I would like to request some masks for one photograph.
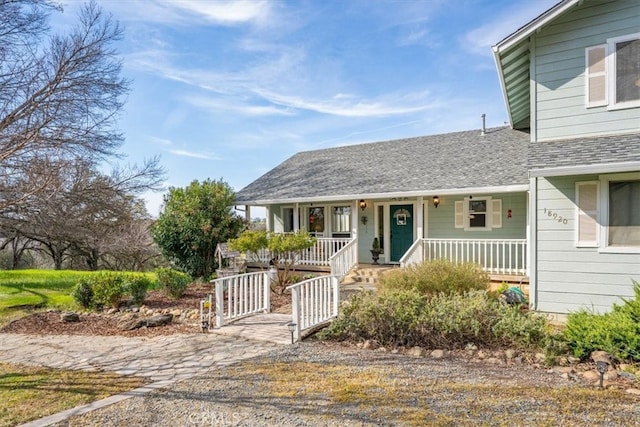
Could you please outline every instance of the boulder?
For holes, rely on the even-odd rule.
[[[132,330],[145,327],[153,327],[162,326],[171,323],[173,320],[173,315],[169,313],[167,314],[163,314],[144,319],[132,319],[123,321],[119,323],[118,327],[122,330]]]
[[[66,323],[79,322],[80,318],[78,314],[74,312],[63,312],[61,315],[61,321]]]
[[[422,347],[418,346],[414,346],[416,347],[412,347],[408,352],[409,355],[416,357],[422,357],[425,355],[425,351]]]
[[[437,350],[433,350],[430,354],[431,357],[435,359],[441,359],[446,357],[447,355],[447,351],[442,349],[435,349]]]

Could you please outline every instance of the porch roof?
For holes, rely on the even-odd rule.
[[[538,142],[529,144],[528,164],[531,176],[550,176],[573,175],[593,173],[622,172],[636,170],[640,170],[640,133],[629,134]]]
[[[464,189],[470,189],[510,187],[528,184],[526,157],[529,134],[506,127],[488,129],[483,136],[479,130],[475,130],[339,147],[298,153],[251,183],[236,194],[236,203],[251,205],[309,201],[324,198],[328,200],[350,200],[364,198],[396,197],[400,195],[431,195]]]

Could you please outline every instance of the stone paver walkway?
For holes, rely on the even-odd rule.
[[[184,380],[219,366],[225,366],[260,355],[290,341],[290,334],[285,324],[291,320],[291,315],[268,314],[245,319],[211,332],[188,335],[174,335],[145,338],[135,338],[116,336],[91,336],[0,334],[0,362],[6,362],[65,369],[96,370],[112,371],[119,374],[141,376],[149,379],[150,383],[144,387],[25,424],[25,426],[44,426],[63,421],[74,415],[78,415],[135,396],[147,393],[155,389],[168,386],[179,380]]]

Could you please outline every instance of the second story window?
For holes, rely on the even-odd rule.
[[[586,62],[585,82],[586,90],[586,106],[589,108],[593,107],[606,106],[610,109],[636,107],[640,106],[640,33],[608,39],[606,44],[590,47],[585,50]]]

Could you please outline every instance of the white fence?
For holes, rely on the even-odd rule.
[[[330,258],[351,242],[352,238],[317,238],[316,244],[310,248],[299,252],[296,262],[297,265],[318,266],[330,266]],[[260,262],[264,264],[268,264],[271,258],[268,250],[265,249],[258,252],[259,260],[251,259],[251,261]]]
[[[338,315],[339,302],[339,282],[340,278],[336,275],[331,275],[327,276],[322,276],[297,283],[286,288],[291,290],[293,310],[292,317],[292,321],[295,325],[294,334],[294,340],[299,341],[302,336],[302,332],[309,329],[322,324],[334,318]]]
[[[348,274],[351,269],[358,263],[358,255],[357,238],[354,238],[348,243],[330,257],[329,260],[332,275],[336,275],[341,278]]]
[[[268,312],[270,309],[270,278],[267,272],[258,272],[224,277],[210,281],[215,287],[216,325],[217,329],[221,327],[227,322],[261,312]]]
[[[418,239],[401,259],[401,265],[416,263],[424,260],[445,259],[455,262],[471,262],[480,264],[485,271],[490,274],[519,275],[525,276],[528,272],[526,263],[527,255],[527,244],[526,239]]]

